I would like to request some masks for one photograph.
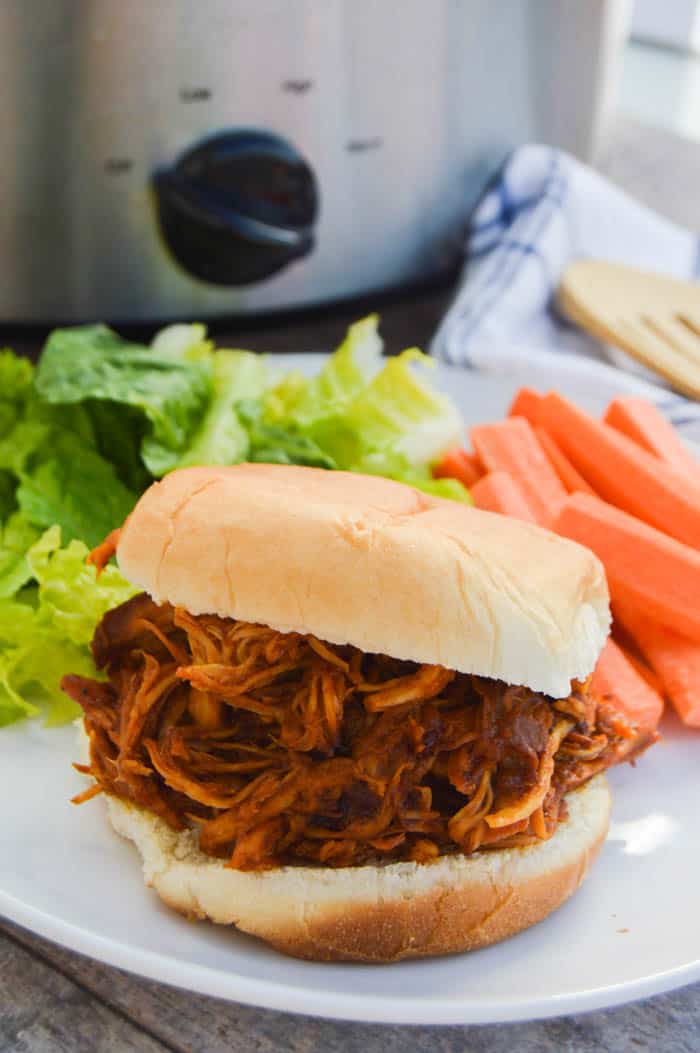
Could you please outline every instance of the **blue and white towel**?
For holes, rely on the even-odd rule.
[[[700,242],[697,236],[658,215],[570,156],[548,147],[529,145],[516,149],[496,176],[472,216],[466,249],[467,261],[461,285],[433,340],[431,351],[438,359],[468,368],[505,373],[525,356],[542,365],[552,353],[585,355],[592,374],[612,368],[601,361],[607,358],[617,367],[641,374],[658,386],[655,402],[687,438],[700,442],[700,404],[678,396],[622,352],[604,347],[559,316],[553,308],[553,295],[562,272],[570,261],[583,257],[607,259],[682,278],[700,278]]]

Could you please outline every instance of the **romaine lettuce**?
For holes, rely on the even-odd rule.
[[[17,482],[13,473],[6,469],[0,467],[0,527],[5,520],[17,509],[15,494]]]
[[[32,577],[32,571],[27,558],[28,551],[40,535],[40,531],[30,523],[21,512],[15,512],[9,516],[4,525],[0,525],[0,601],[14,596]]]
[[[95,676],[95,672],[88,646],[97,624],[106,611],[124,601],[137,591],[123,579],[115,567],[109,565],[97,580],[94,568],[86,564],[87,548],[82,542],[74,541],[62,548],[60,529],[52,526],[29,550],[26,557],[32,576],[38,587],[0,604],[0,726],[43,710],[47,724],[59,724],[71,719],[78,713],[76,705],[59,690],[60,679],[66,671]]]
[[[371,315],[349,327],[344,341],[326,361],[317,375],[309,380],[297,372],[289,373],[279,385],[271,390],[265,400],[266,417],[269,423],[279,422],[292,423],[294,427],[302,430],[322,419],[332,417],[341,411],[355,396],[359,396],[381,368],[382,341],[378,333],[378,315]]]
[[[228,465],[247,460],[250,448],[250,438],[236,411],[236,405],[240,400],[254,399],[262,394],[269,381],[269,374],[266,360],[261,356],[251,352],[236,350],[218,350],[213,361],[213,391],[208,407],[188,447],[172,467],[213,464]]]
[[[243,400],[237,404],[238,416],[246,429],[250,445],[247,458],[254,462],[300,465],[328,469],[334,469],[339,466],[310,438],[292,427],[286,428],[277,424],[266,424],[263,419],[263,409],[259,401],[251,400]]]
[[[93,548],[113,529],[121,524],[134,506],[137,495],[127,489],[119,479],[112,464],[88,447],[73,433],[56,429],[19,474],[20,480],[16,495],[20,510],[32,525],[45,529],[55,524],[61,527],[65,540],[80,539]]]
[[[444,449],[460,441],[464,427],[456,409],[447,397],[433,390],[417,367],[433,364],[418,349],[410,349],[395,357],[382,359],[376,316],[370,316],[350,328],[347,338],[313,380],[294,373],[264,395],[258,427],[271,426],[299,442],[304,438],[327,462],[325,466],[390,477],[435,494],[466,502],[470,500],[467,490],[458,482],[433,480],[430,465]],[[294,452],[284,463],[323,463],[294,458]],[[267,445],[292,451],[292,442]]]
[[[96,325],[56,330],[48,337],[36,375],[36,389],[49,404],[74,404],[88,401],[117,403],[138,410],[148,422],[150,432],[142,438],[141,451],[145,466],[155,476],[161,476],[184,450],[204,411],[211,389],[212,366],[210,354],[188,356],[179,346],[178,353],[163,353],[124,340],[103,325]]]

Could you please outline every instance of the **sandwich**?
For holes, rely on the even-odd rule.
[[[537,527],[432,496],[386,479],[305,467],[243,464],[178,470],[146,491],[123,527],[92,555],[99,568],[115,554],[121,572],[141,592],[105,615],[94,634],[92,652],[103,679],[66,675],[61,686],[82,708],[87,757],[77,768],[93,781],[77,802],[102,794],[114,829],[134,842],[142,857],[145,879],[167,904],[188,917],[237,926],[291,955],[314,960],[387,961],[480,948],[529,927],[560,906],[579,886],[606,837],[611,805],[605,769],[636,757],[654,738],[592,693],[589,680],[610,628],[605,572],[592,552]]]

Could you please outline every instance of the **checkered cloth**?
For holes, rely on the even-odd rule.
[[[700,404],[673,394],[659,380],[617,349],[605,348],[557,314],[552,303],[560,274],[571,260],[583,257],[608,259],[686,279],[700,277],[700,242],[697,236],[664,219],[567,154],[547,147],[528,145],[515,150],[493,180],[472,216],[466,249],[467,260],[462,283],[432,342],[431,353],[441,360],[474,369],[506,373],[515,361],[522,363],[523,355],[545,366],[552,353],[585,356],[576,366],[577,374],[591,382],[613,366],[638,374],[653,385],[647,392],[686,438],[700,441]],[[640,378],[639,391],[647,387]]]

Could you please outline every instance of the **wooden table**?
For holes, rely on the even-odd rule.
[[[641,1049],[673,1053],[697,1053],[700,1049],[700,984],[637,1004],[613,1010],[541,1022],[484,1027],[412,1028],[338,1023],[249,1008],[183,992],[121,972],[55,946],[0,919],[0,1053],[162,1053],[167,1050],[182,1053],[269,1053],[286,1049],[298,1053],[419,1053],[424,1050],[445,1053],[493,1053],[518,1049],[518,1053],[640,1053]],[[700,231],[700,147],[629,122],[621,122],[600,164],[617,182],[678,222]],[[282,325],[221,333],[218,341],[265,351],[328,349],[338,343],[348,322],[359,316],[357,307],[339,309]],[[416,344],[426,345],[449,298],[450,290],[427,292],[382,307],[383,332],[390,350]],[[39,339],[23,335],[13,343],[29,353],[37,353]]]

